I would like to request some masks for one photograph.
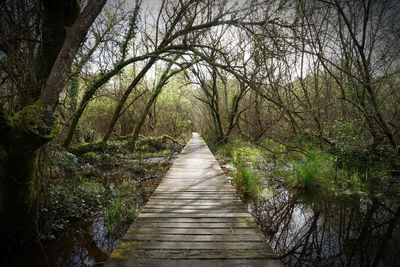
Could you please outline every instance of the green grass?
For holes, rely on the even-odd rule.
[[[310,144],[305,144],[303,152],[296,152],[280,153],[288,148],[272,140],[259,141],[257,145],[239,139],[223,144],[211,144],[211,149],[220,153],[225,161],[237,169],[232,174],[234,184],[243,200],[257,200],[261,192],[265,191],[264,184],[277,183],[283,183],[288,189],[293,190],[300,194],[306,194],[315,198],[353,197],[362,194],[376,194],[379,186],[388,184],[393,180],[387,170],[379,165],[370,165],[371,161],[366,153],[357,156],[352,154],[347,156],[344,162],[343,155],[335,153],[338,151],[325,151]]]
[[[117,232],[122,224],[127,221],[132,221],[136,214],[136,209],[134,206],[134,201],[130,200],[131,199],[124,198],[117,194],[117,197],[112,200],[106,208],[105,215],[106,222],[106,226],[108,233],[113,233]]]
[[[333,157],[325,153],[318,151],[309,151],[308,155],[303,160],[299,161],[293,163],[294,168],[290,171],[292,172],[289,176],[292,181],[291,182],[294,187],[298,187],[302,188],[307,191],[312,191],[325,185],[325,186],[329,184],[329,181],[334,179],[335,175],[334,161]]]
[[[123,206],[123,202],[120,196],[117,196],[107,207],[105,213],[106,223],[106,227],[108,232],[113,232],[118,226],[118,225],[122,218],[121,217]]]
[[[233,163],[236,169],[236,170],[233,174],[233,181],[235,186],[243,200],[246,201],[250,200],[257,201],[260,193],[260,188],[259,178],[257,174],[253,171],[251,167],[248,166],[247,167],[240,154],[236,154],[233,160]]]

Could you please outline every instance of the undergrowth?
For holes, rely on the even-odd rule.
[[[210,148],[217,153],[224,162],[230,166],[234,184],[240,196],[245,200],[251,199],[256,202],[265,190],[267,191],[273,187],[273,183],[284,184],[288,189],[310,194],[314,197],[350,197],[362,194],[378,194],[377,185],[385,184],[393,180],[384,161],[377,161],[375,156],[363,150],[359,152],[354,148],[350,151],[337,146],[335,151],[324,151],[307,143],[302,150],[291,149],[272,140],[261,141],[255,144],[237,139],[227,143],[219,144],[210,144]]]
[[[147,144],[151,143],[152,148],[146,147],[130,152],[123,150],[112,150],[107,152],[91,151],[77,156],[64,150],[59,146],[49,147],[43,160],[47,165],[40,180],[43,196],[38,209],[38,220],[37,237],[41,240],[50,240],[54,239],[74,222],[89,220],[94,216],[103,216],[108,234],[115,235],[119,233],[121,229],[132,222],[136,215],[138,207],[144,204],[154,190],[162,175],[166,170],[165,163],[149,163],[148,168],[141,162],[133,164],[129,160],[140,158],[159,157],[170,158],[176,150],[171,150],[167,145],[154,141],[154,138],[146,138]],[[156,177],[140,182],[141,178],[150,175]],[[105,172],[109,171],[113,176],[107,176]]]

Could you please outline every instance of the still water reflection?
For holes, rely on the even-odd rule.
[[[339,198],[334,200],[291,192],[279,187],[274,196],[261,202],[257,207],[253,207],[253,213],[260,224],[264,233],[270,240],[275,252],[281,256],[284,263],[290,266],[400,266],[400,225],[399,221],[400,213],[399,196],[370,197],[363,195],[353,195]]]
[[[104,217],[100,216],[96,216],[88,221],[75,224],[70,227],[70,231],[66,233],[56,241],[42,242],[42,248],[38,245],[32,246],[17,259],[11,262],[10,266],[85,266],[101,266],[106,260],[116,246],[118,241],[118,237],[107,235],[106,225]]]

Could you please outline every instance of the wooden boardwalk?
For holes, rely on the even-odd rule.
[[[205,143],[199,135],[194,133],[192,138],[172,165],[165,177],[126,234],[123,238],[122,243],[114,250],[105,266],[232,266],[282,266],[281,262],[277,259],[249,213],[238,197],[233,187]]]

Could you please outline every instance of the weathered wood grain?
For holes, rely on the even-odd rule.
[[[123,238],[121,244],[114,250],[105,266],[214,266],[282,266],[267,243],[264,237],[245,206],[237,195],[235,190],[204,142],[198,135],[194,134],[192,139],[188,143],[168,171],[165,177],[142,210]]]

